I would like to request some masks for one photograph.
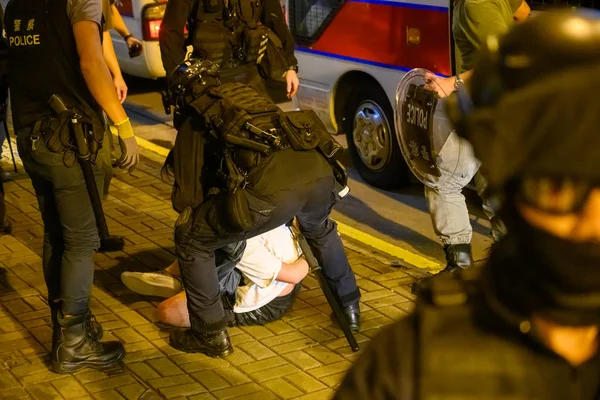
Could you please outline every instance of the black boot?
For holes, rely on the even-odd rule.
[[[189,353],[202,353],[212,357],[225,357],[233,352],[233,348],[231,344],[227,330],[225,329],[213,334],[205,334],[194,332],[190,329],[176,329],[170,333],[170,343],[172,347],[181,351]]]
[[[360,309],[358,304],[350,306],[344,307],[343,306],[342,310],[352,332],[357,332],[360,328]]]
[[[446,254],[447,265],[443,270],[438,273],[438,275],[451,275],[460,270],[469,269],[473,264],[472,251],[470,243],[465,244],[449,245],[444,245],[444,251]],[[411,287],[413,294],[424,294],[427,290],[427,278],[422,278],[414,282]]]
[[[94,315],[90,311],[88,314],[87,324],[88,322],[88,331],[91,337],[96,341],[100,341],[103,336],[103,329],[101,325],[97,321]],[[56,302],[50,301],[51,315],[51,319],[54,327],[57,323],[57,314],[61,307],[61,302]]]
[[[125,355],[125,350],[123,344],[116,341],[101,343],[92,338],[88,329],[89,323],[89,318],[87,313],[82,315],[66,318],[63,317],[62,312],[59,311],[56,316],[57,322],[54,326],[53,335],[52,358],[52,370],[56,373],[70,373],[85,367],[101,369],[106,368],[122,360]]]
[[[444,250],[446,254],[447,266],[442,272],[453,273],[460,269],[465,269],[470,268],[473,264],[472,251],[470,242],[465,244],[447,245],[444,246]]]

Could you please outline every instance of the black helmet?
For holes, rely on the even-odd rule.
[[[183,108],[193,100],[202,95],[210,86],[220,85],[218,65],[206,59],[198,58],[192,58],[184,61],[174,69],[167,79],[168,89],[166,93],[163,93],[163,102],[166,110],[173,106],[177,109]]]
[[[500,191],[514,178],[522,174],[546,174],[575,175],[580,178],[598,180],[600,174],[600,134],[600,13],[590,10],[578,10],[541,13],[516,26],[502,37],[488,37],[482,47],[480,58],[467,85],[451,96],[447,103],[447,112],[458,133],[472,143],[475,154],[485,168],[491,190]]]

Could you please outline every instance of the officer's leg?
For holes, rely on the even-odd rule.
[[[59,288],[62,310],[53,315],[54,330],[53,335],[52,368],[54,372],[63,373],[75,371],[86,366],[103,368],[119,361],[124,355],[124,347],[119,342],[99,343],[94,340],[90,331],[89,312],[89,301],[93,279],[95,249],[99,248],[99,240],[94,217],[81,168],[76,164],[71,167],[65,166],[63,155],[50,152],[39,138],[33,142],[27,134],[19,135],[19,151],[27,171],[32,176],[38,196],[46,233],[44,261],[51,304],[55,303],[57,285]],[[98,180],[103,178],[99,169],[95,168]],[[62,247],[58,243],[62,232]]]
[[[44,242],[42,259],[43,263],[43,271],[48,293],[48,300],[51,305],[60,300],[60,286],[61,264],[62,256],[64,248],[63,243],[62,231],[58,214],[54,200],[52,185],[49,179],[48,170],[33,160],[31,154],[31,143],[27,140],[29,132],[25,131],[18,134],[17,139],[17,148],[24,167],[32,182],[33,187],[37,197],[39,208],[44,226]]]
[[[479,164],[473,155],[471,145],[460,139],[453,133],[449,138],[437,159],[437,165],[442,175],[430,186],[425,185],[425,196],[427,200],[434,229],[443,242],[447,260],[447,268],[452,271],[458,267],[466,268],[472,265],[472,259],[470,243],[472,236],[472,230],[465,198],[461,191],[469,183],[479,168]]]
[[[359,327],[359,311],[358,304],[360,297],[360,292],[357,286],[355,276],[350,266],[340,236],[338,235],[336,223],[328,217],[335,202],[335,182],[333,177],[325,177],[313,182],[308,193],[306,204],[297,215],[299,227],[311,248],[315,257],[323,269],[323,273],[334,293],[338,297],[352,329],[356,331]]]
[[[241,237],[232,237],[225,240],[219,239],[217,233],[209,226],[207,215],[215,209],[215,197],[207,199],[193,214],[187,210],[182,213],[176,224],[175,231],[175,239],[176,251],[181,275],[186,292],[191,330],[177,330],[172,332],[170,336],[170,342],[173,347],[186,352],[198,352],[213,356],[224,357],[233,351],[226,329],[227,323],[223,306],[221,300],[215,258],[215,250],[224,247],[230,243],[240,241]]]

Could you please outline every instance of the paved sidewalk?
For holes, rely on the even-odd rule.
[[[123,252],[97,255],[92,309],[105,332],[103,341],[116,339],[124,342],[128,353],[121,368],[104,372],[85,370],[72,375],[58,375],[50,372],[47,365],[51,339],[51,324],[41,266],[42,228],[37,204],[30,182],[21,168],[14,181],[5,183],[8,213],[14,225],[14,236],[0,236],[0,399],[195,399],[328,399],[355,357],[340,330],[333,326],[329,317],[330,309],[315,279],[308,275],[293,310],[282,320],[263,326],[229,329],[235,352],[224,360],[176,351],[168,345],[169,327],[156,323],[155,309],[160,299],[141,296],[130,291],[119,281],[122,271],[149,271],[162,269],[173,261],[172,227],[177,216],[170,204],[170,185],[162,181],[160,175],[161,157],[142,149],[142,163],[133,175],[118,174],[113,180],[110,199],[104,204],[111,233],[126,236],[127,242]],[[409,285],[419,271],[393,267],[359,245],[345,240],[350,260],[362,292],[362,330],[356,337],[363,346],[383,326],[405,315],[413,306]],[[7,170],[11,168],[6,150],[1,164]]]

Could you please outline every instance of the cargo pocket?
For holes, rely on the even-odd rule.
[[[308,111],[294,111],[285,113],[281,118],[281,124],[284,132],[292,148],[297,151],[303,151],[315,149],[319,143],[319,135],[315,133],[313,116]],[[314,117],[318,118],[315,113]]]

